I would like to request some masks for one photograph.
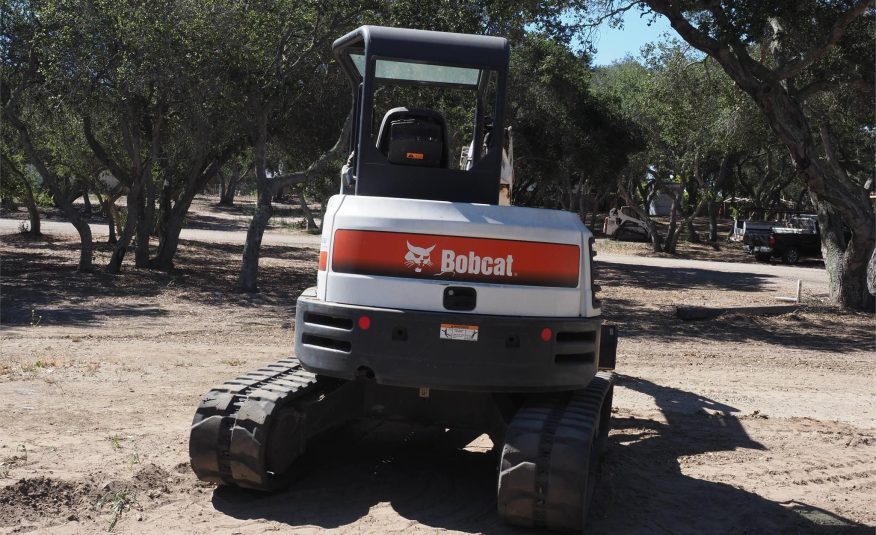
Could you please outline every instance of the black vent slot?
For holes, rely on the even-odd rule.
[[[555,364],[591,364],[595,362],[595,352],[582,352],[584,353],[562,354],[555,355]]]
[[[338,317],[315,313],[311,312],[307,312],[304,319],[305,323],[307,323],[341,329],[348,330],[352,330],[353,326],[353,320],[350,318]]]
[[[566,331],[562,332],[558,332],[556,336],[556,341],[559,343],[583,343],[595,341],[595,331]]]
[[[335,339],[306,333],[302,334],[302,344],[309,345],[349,353],[351,350],[351,343],[348,341]]]

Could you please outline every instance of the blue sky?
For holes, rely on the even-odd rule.
[[[592,61],[595,66],[608,65],[629,55],[639,57],[639,51],[644,44],[660,40],[662,35],[667,32],[674,36],[674,31],[669,24],[666,18],[659,15],[649,27],[648,23],[654,15],[641,16],[640,11],[634,9],[626,12],[623,19],[624,25],[623,29],[611,28],[606,21],[594,32],[592,39],[596,50]]]

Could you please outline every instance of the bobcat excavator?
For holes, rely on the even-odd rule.
[[[510,49],[504,38],[365,26],[334,41],[333,54],[351,81],[354,124],[348,163],[342,172],[340,192],[327,203],[319,253],[317,283],[297,299],[294,356],[248,373],[208,391],[197,409],[190,433],[191,466],[200,480],[268,491],[288,485],[294,463],[316,436],[353,419],[399,420],[488,434],[498,455],[497,505],[500,517],[508,523],[565,530],[583,530],[609,428],[614,377],[615,327],[603,324],[593,278],[593,237],[575,213],[501,205],[504,112]],[[466,102],[466,112],[425,107],[443,102]],[[440,99],[448,91],[454,99]]]

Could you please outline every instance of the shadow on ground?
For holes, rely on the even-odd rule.
[[[615,264],[600,261],[595,269],[598,279],[612,285],[630,286],[646,288],[653,290],[707,290],[755,293],[762,292],[767,283],[778,277],[760,273],[728,272],[717,270],[675,266],[671,267],[630,264]]]
[[[605,298],[602,310],[605,320],[618,325],[621,338],[631,340],[640,339],[684,343],[693,339],[710,340],[719,343],[735,344],[746,342],[771,345],[784,349],[790,348],[814,350],[840,355],[852,351],[872,351],[873,337],[873,325],[868,314],[842,311],[828,306],[815,306],[803,307],[797,312],[774,316],[764,316],[742,313],[728,313],[711,320],[699,321],[685,321],[677,318],[673,307],[658,309],[645,306],[639,301]],[[817,313],[817,321],[808,317],[807,312]]]
[[[163,305],[169,301],[190,302],[195,305],[248,307],[269,306],[282,308],[282,313],[274,315],[286,321],[293,319],[296,299],[304,289],[315,284],[317,256],[313,248],[262,244],[261,248],[260,283],[261,292],[254,294],[241,293],[235,290],[244,245],[213,244],[181,239],[175,267],[169,272],[133,268],[133,250],[126,257],[122,275],[110,275],[105,272],[105,263],[113,249],[107,243],[95,243],[96,260],[93,273],[79,273],[75,268],[79,252],[77,242],[49,238],[33,240],[21,235],[3,235],[2,277],[0,287],[0,323],[7,325],[28,325],[39,315],[43,325],[68,326],[88,325],[119,317],[161,317],[168,314]]]
[[[708,321],[683,321],[677,318],[673,307],[657,309],[647,303],[647,298],[635,299],[612,298],[605,292],[602,311],[606,320],[620,325],[623,338],[643,337],[650,340],[685,341],[692,337],[719,342],[737,343],[743,341],[769,344],[789,348],[812,349],[836,353],[872,349],[872,323],[847,321],[854,314],[825,306],[818,307],[808,306],[809,310],[830,311],[822,316],[835,319],[821,319],[815,324],[807,320],[804,307],[801,314],[789,314],[779,317],[759,316],[733,312]],[[731,291],[755,294],[762,292],[775,276],[758,273],[725,272],[707,269],[600,263],[597,269],[598,280],[604,288],[623,286],[652,290]]]
[[[294,526],[314,525],[325,528],[344,527],[369,515],[379,523],[383,515],[374,508],[388,507],[420,527],[492,534],[536,532],[502,525],[497,518],[495,496],[497,453],[462,450],[447,439],[449,433],[386,423],[364,430],[359,423],[329,437],[329,445],[300,459],[306,473],[284,493],[265,495],[221,487],[214,492],[213,505],[218,511],[238,519],[266,519]],[[640,379],[621,378],[622,386],[653,396],[667,423],[628,417],[615,417],[603,474],[589,521],[587,533],[857,533],[871,533],[872,529],[802,503],[788,508],[739,488],[689,477],[680,472],[680,457],[741,448],[764,448],[750,439],[734,414],[737,410],[691,392],[660,386]],[[365,531],[382,527],[365,523],[358,526]]]

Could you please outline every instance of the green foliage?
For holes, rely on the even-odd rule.
[[[696,53],[686,44],[673,40],[648,46],[643,51],[644,61],[628,60],[600,69],[594,77],[593,88],[595,94],[632,125],[645,141],[643,152],[634,156],[624,174],[633,184],[632,193],[643,208],[649,198],[669,184],[684,184],[683,205],[689,209],[705,195],[712,200],[738,195],[750,199],[749,208],[765,208],[783,198],[798,198],[803,185],[790,164],[787,152],[781,149],[764,119],[753,103],[732,81],[714,60]],[[722,163],[730,167],[726,177],[720,174]]]
[[[610,188],[616,173],[626,165],[628,153],[638,147],[639,141],[622,118],[590,94],[591,70],[587,57],[573,53],[567,46],[540,35],[530,35],[513,50],[509,94],[509,122],[514,128],[516,182],[514,188],[515,203],[524,204],[572,207],[570,198],[574,184],[582,188],[584,182]]]
[[[230,0],[163,0],[147,3],[95,0],[85,4],[71,0],[12,1],[3,4],[2,101],[25,120],[52,174],[60,176],[59,195],[70,198],[86,188],[109,193],[95,177],[109,169],[126,187],[145,192],[129,216],[160,237],[159,255],[174,233],[170,215],[182,221],[192,196],[222,172],[239,176],[255,163],[253,147],[264,141],[263,169],[268,176],[307,168],[335,142],[349,109],[350,89],[330,54],[331,40],[364,23],[507,36],[513,45],[507,122],[515,131],[515,203],[582,210],[584,197],[621,190],[642,203],[667,184],[682,184],[685,211],[704,198],[748,197],[760,209],[802,196],[804,188],[785,146],[778,143],[767,118],[715,60],[678,41],[659,43],[645,50],[643,62],[628,61],[595,71],[576,46],[591,7],[625,7],[614,0],[489,1],[451,0],[428,2],[370,0],[245,2]],[[872,173],[874,158],[872,103],[876,54],[872,45],[873,9],[851,23],[843,38],[785,85],[805,109],[815,135],[832,137],[841,168],[860,186]],[[702,34],[769,67],[806,54],[815,36],[824,36],[850,1],[822,2],[817,0],[765,2],[749,0],[716,7],[729,19],[723,22],[704,1],[674,3]],[[471,109],[452,91],[436,96],[405,88],[379,94],[387,106],[427,100],[449,119],[454,162],[467,139]],[[18,143],[16,131],[2,123],[3,166],[23,169],[39,203],[49,199]],[[309,200],[322,203],[337,190],[341,158],[299,186]],[[0,196],[5,199],[21,197],[15,180],[2,180]],[[659,8],[662,0],[642,0],[638,4]],[[255,173],[244,180],[254,190]],[[825,149],[817,148],[817,158],[826,159]],[[89,124],[92,141],[83,134]]]

